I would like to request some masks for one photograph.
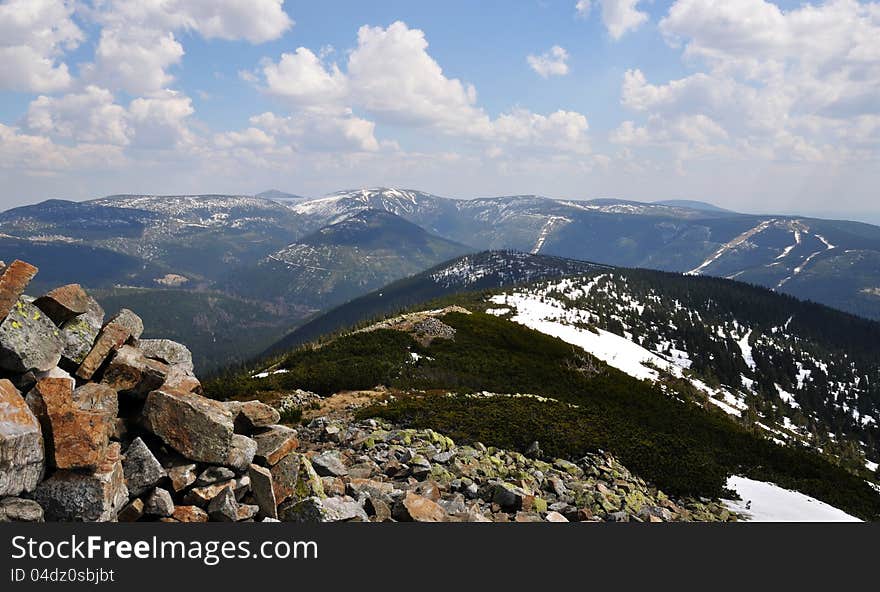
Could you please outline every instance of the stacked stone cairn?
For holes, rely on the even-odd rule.
[[[219,402],[205,397],[193,371],[192,355],[185,346],[165,339],[141,339],[144,326],[138,315],[124,308],[107,319],[100,305],[77,284],[65,285],[34,299],[24,293],[38,269],[19,260],[0,267],[0,521],[100,521],[229,522],[277,520],[280,505],[308,496],[318,480],[307,459],[295,451],[298,443],[295,430],[279,424],[278,410],[259,402]]]

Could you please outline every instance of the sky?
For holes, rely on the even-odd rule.
[[[880,1],[654,0],[383,1],[205,0],[0,0],[0,209],[51,198],[80,200],[112,194],[253,193],[272,188],[311,197],[346,188],[389,186],[413,188],[451,197],[533,194],[572,199],[611,197],[636,200],[697,199],[740,211],[818,215],[880,222]]]

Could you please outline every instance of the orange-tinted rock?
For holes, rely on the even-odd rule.
[[[146,427],[170,446],[185,457],[192,460],[216,464],[226,464],[233,438],[233,416],[222,403],[194,394],[168,390],[156,390],[148,394],[142,413]]]
[[[68,284],[54,289],[34,301],[35,305],[47,315],[58,326],[72,318],[88,311],[89,307],[89,297],[79,284]]]
[[[20,493],[33,491],[44,474],[44,453],[42,432],[38,421],[18,391],[9,380],[3,379],[0,383],[0,497],[16,495]]]
[[[15,260],[3,270],[0,276],[0,320],[4,320],[22,294],[29,283],[38,272],[38,268],[19,260]]]
[[[208,514],[198,506],[176,506],[172,515],[173,518],[179,522],[186,523],[197,523],[208,522]]]
[[[47,378],[40,381],[35,388],[42,400],[51,434],[55,466],[61,469],[86,468],[96,468],[105,461],[108,451],[109,437],[113,430],[115,417],[108,410],[108,403],[102,401],[98,403],[88,398],[76,402],[69,379]]]
[[[101,329],[92,348],[86,356],[76,373],[78,377],[87,380],[91,379],[113,352],[130,340],[137,340],[143,332],[143,323],[137,315],[128,309],[122,309]]]
[[[394,506],[394,518],[400,521],[433,522],[441,522],[448,521],[448,516],[445,510],[438,504],[424,497],[415,494],[408,491],[403,499]]]
[[[128,345],[124,345],[118,349],[108,365],[103,376],[102,383],[120,392],[141,396],[146,396],[150,391],[161,388],[170,369],[167,365],[157,360],[147,358],[136,348]]]
[[[297,448],[299,444],[296,431],[285,426],[277,425],[268,428],[251,437],[257,444],[257,450],[255,458],[257,461],[267,465],[273,465],[277,463]]]

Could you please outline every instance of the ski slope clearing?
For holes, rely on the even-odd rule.
[[[733,476],[728,479],[727,487],[737,492],[742,500],[723,500],[725,506],[752,522],[859,522],[860,520],[830,505],[798,492],[784,489],[772,483],[757,481],[739,476]]]

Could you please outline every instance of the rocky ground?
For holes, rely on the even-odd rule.
[[[258,401],[214,401],[203,396],[188,349],[174,341],[140,339],[144,324],[135,313],[124,308],[106,320],[103,309],[78,284],[63,286],[35,299],[23,294],[37,268],[17,260],[8,266],[0,264],[0,521],[161,521],[165,522],[254,521],[333,522],[337,521],[516,522],[732,520],[736,518],[715,501],[673,500],[635,476],[609,455],[593,454],[574,462],[544,458],[536,442],[525,455],[475,444],[463,447],[434,431],[405,429],[375,420],[355,421],[351,411],[390,394],[382,390],[338,394],[325,399],[301,390],[284,394],[274,407]],[[445,328],[422,318],[405,318],[404,325],[428,339],[449,337]],[[282,417],[305,417],[297,428],[281,424]]]

